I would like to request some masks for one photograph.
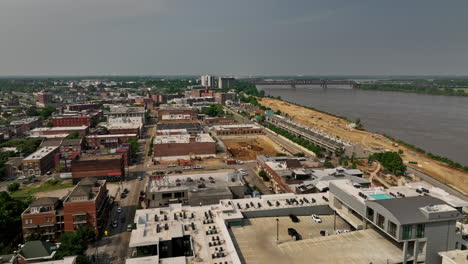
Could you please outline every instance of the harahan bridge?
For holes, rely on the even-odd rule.
[[[313,86],[323,88],[331,88],[352,89],[358,86],[357,82],[349,80],[329,80],[307,79],[299,79],[277,80],[254,79],[248,81],[252,83],[258,85],[292,86],[293,89],[298,85],[302,85]]]

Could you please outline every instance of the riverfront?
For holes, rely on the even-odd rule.
[[[314,108],[353,120],[360,118],[366,130],[387,135],[414,145],[434,154],[447,157],[466,166],[468,165],[468,142],[467,138],[468,130],[468,97],[439,96],[394,92],[372,91],[358,90],[289,88],[281,87],[271,88],[267,86],[257,86],[260,90],[264,90],[269,95],[278,96],[287,101]]]

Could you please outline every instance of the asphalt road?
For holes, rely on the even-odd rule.
[[[107,225],[108,234],[103,236],[101,240],[97,242],[97,247],[92,247],[88,249],[88,255],[98,255],[98,263],[106,263],[118,264],[125,263],[125,259],[131,254],[130,250],[128,246],[130,238],[130,232],[127,231],[127,225],[133,223],[133,221],[140,193],[144,188],[148,179],[146,176],[145,164],[151,163],[151,157],[147,157],[151,135],[153,135],[154,125],[150,124],[145,126],[146,130],[144,139],[140,139],[140,144],[144,144],[143,150],[138,153],[138,164],[130,167],[126,182],[121,183],[114,205],[111,211]],[[120,194],[125,187],[130,191],[125,199],[120,199]],[[112,227],[113,221],[117,221],[117,228]],[[121,213],[116,212],[118,207],[121,207],[122,211]],[[137,180],[140,176],[144,180]]]

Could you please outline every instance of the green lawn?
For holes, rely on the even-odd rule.
[[[68,181],[64,181],[57,183],[55,183],[48,181],[40,185],[34,185],[22,187],[21,189],[15,192],[11,193],[12,198],[13,197],[28,197],[38,192],[42,192],[55,190],[60,189],[73,187],[71,180],[66,180]]]

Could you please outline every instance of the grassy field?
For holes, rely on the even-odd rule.
[[[52,181],[50,180],[43,183],[44,184],[35,185],[31,185],[23,187],[19,190],[11,194],[12,197],[28,197],[32,196],[36,193],[40,192],[44,192],[56,190],[60,189],[73,187],[72,181],[70,180],[59,182],[61,181]]]

